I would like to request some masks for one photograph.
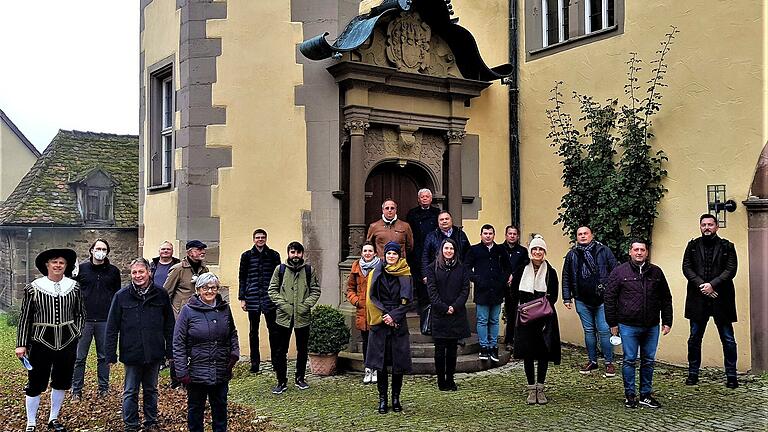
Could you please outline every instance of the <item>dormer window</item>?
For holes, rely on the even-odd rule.
[[[87,225],[114,225],[114,190],[116,182],[111,176],[99,168],[95,168],[88,171],[69,183],[76,189],[78,202],[78,208],[83,221]]]

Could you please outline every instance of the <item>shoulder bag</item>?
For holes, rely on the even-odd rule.
[[[534,321],[551,316],[554,312],[551,305],[546,296],[544,296],[519,305],[518,308],[518,319],[521,325],[526,325]]]

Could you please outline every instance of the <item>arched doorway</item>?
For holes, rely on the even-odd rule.
[[[417,205],[417,194],[419,189],[424,188],[435,189],[428,172],[416,164],[409,163],[402,166],[394,162],[385,162],[375,167],[369,175],[365,184],[365,219],[368,225],[381,217],[381,203],[388,198],[394,199],[398,206],[398,216],[404,219],[409,209]]]

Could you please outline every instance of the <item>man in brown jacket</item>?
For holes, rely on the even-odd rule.
[[[198,276],[209,271],[204,262],[207,245],[199,240],[191,240],[186,243],[186,257],[176,264],[171,267],[163,287],[169,295],[173,308],[175,316],[177,317],[182,307],[195,292],[195,282]]]
[[[412,251],[414,244],[414,240],[411,228],[408,223],[398,219],[397,212],[397,205],[392,199],[386,199],[382,205],[382,215],[381,219],[371,224],[368,229],[367,240],[372,242],[375,246],[376,252],[380,258],[384,258],[384,246],[390,241],[395,242],[400,244],[403,256],[404,258],[408,251]]]

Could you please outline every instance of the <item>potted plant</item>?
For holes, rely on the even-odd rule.
[[[350,331],[345,322],[343,314],[337,309],[327,305],[319,305],[312,310],[310,321],[310,330],[308,347],[311,371],[316,375],[326,376],[331,375],[335,372],[338,353],[347,346],[350,336]]]

